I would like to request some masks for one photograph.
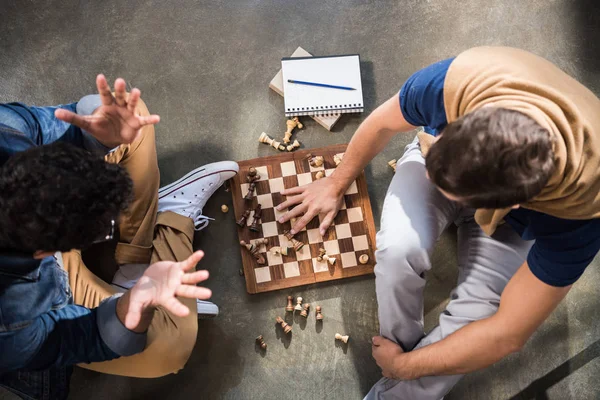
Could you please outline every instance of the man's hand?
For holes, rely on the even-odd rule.
[[[280,193],[288,197],[286,201],[277,206],[277,210],[282,210],[291,206],[296,205],[295,207],[280,218],[279,222],[283,223],[292,218],[298,217],[302,214],[305,214],[298,219],[290,232],[294,234],[301,230],[316,216],[320,214],[325,216],[319,228],[322,237],[342,205],[343,194],[346,189],[331,177],[326,177],[304,186],[287,189]]]
[[[176,296],[207,300],[212,296],[211,290],[194,285],[208,279],[209,273],[205,270],[191,272],[204,255],[202,251],[194,252],[187,260],[181,262],[163,261],[155,263],[149,266],[143,275],[135,285],[128,293],[128,304],[124,310],[124,315],[118,315],[128,329],[138,332],[145,331],[150,322],[155,308],[161,306],[174,315],[180,317],[188,316],[190,310],[176,298]]]
[[[372,354],[377,364],[382,370],[383,377],[394,379],[403,379],[398,369],[397,364],[404,352],[399,345],[391,341],[380,336],[377,336],[372,338]]]
[[[88,132],[104,145],[111,148],[131,143],[139,136],[142,126],[159,123],[160,119],[159,115],[140,116],[136,114],[135,110],[141,95],[140,89],[134,88],[128,96],[126,92],[126,82],[119,77],[115,82],[115,94],[114,98],[104,75],[100,74],[96,79],[97,86],[103,105],[96,109],[92,115],[86,116],[80,115],[64,109],[56,109],[55,114],[56,118],[75,125]]]

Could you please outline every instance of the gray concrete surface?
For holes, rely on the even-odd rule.
[[[255,141],[260,132],[284,132],[283,100],[267,87],[279,67],[279,59],[292,53],[298,45],[317,55],[360,52],[368,112],[396,92],[413,71],[472,46],[488,44],[517,46],[545,56],[600,94],[600,10],[595,1],[545,0],[484,2],[476,0],[382,1],[158,1],[144,0],[88,2],[48,0],[43,2],[0,0],[0,102],[19,101],[40,105],[70,102],[94,90],[94,76],[101,71],[112,80],[120,75],[141,89],[150,109],[163,117],[157,128],[157,143],[163,184],[200,165],[224,159],[240,160],[271,154],[271,150]],[[368,277],[253,296],[248,295],[238,271],[240,259],[232,216],[220,214],[219,205],[230,202],[230,194],[220,190],[208,204],[204,213],[217,219],[197,237],[195,245],[208,251],[202,266],[212,271],[209,284],[222,311],[217,319],[200,321],[198,342],[185,371],[154,381],[102,375],[79,369],[73,374],[72,399],[136,399],[140,398],[199,399],[360,399],[379,377],[379,370],[370,355],[369,337],[378,331],[374,279]],[[522,352],[463,379],[446,399],[600,399],[600,328],[598,321],[600,274],[598,258],[560,306],[530,341]],[[434,270],[429,274],[425,305],[427,329],[433,327],[456,278],[455,236],[451,232],[443,236],[434,255]],[[320,331],[311,317],[305,325],[295,322],[293,337],[288,343],[277,336],[273,317],[282,313],[286,294],[303,295],[309,302],[322,304],[326,318]],[[412,135],[398,136],[366,169],[375,216],[378,220],[390,174],[386,161],[400,155]],[[344,116],[331,134],[309,119],[299,138],[307,148],[347,142],[365,115]],[[263,333],[270,347],[264,356],[255,350],[254,337]],[[333,335],[338,330],[352,335],[348,348],[334,344]],[[1,391],[0,398],[11,398]]]

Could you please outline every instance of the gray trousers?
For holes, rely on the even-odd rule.
[[[384,204],[381,221],[381,229],[377,235],[377,264],[375,268],[380,331],[382,336],[399,344],[407,351],[426,346],[444,338],[470,322],[492,316],[498,309],[501,294],[507,283],[524,261],[533,241],[523,241],[514,230],[506,224],[500,226],[492,237],[485,235],[473,219],[474,210],[463,209],[456,203],[445,198],[426,177],[424,161],[417,140],[407,146],[402,158],[397,164],[397,170],[388,190]],[[423,290],[425,286],[425,273],[431,269],[430,254],[440,235],[453,221],[458,225],[458,261],[459,273],[457,285],[451,294],[451,299],[446,309],[439,317],[439,325],[425,336],[423,322]],[[431,376],[409,381],[400,381],[383,378],[375,384],[365,399],[405,399],[409,400],[440,399],[461,379],[461,375],[447,376]]]

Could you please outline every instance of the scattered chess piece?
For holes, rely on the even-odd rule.
[[[294,140],[294,142],[286,147],[287,151],[290,152],[296,149],[297,148],[299,148],[301,144],[300,143],[298,140]]]
[[[229,211],[229,207],[228,206],[224,204],[224,205],[221,206],[221,210],[223,213],[227,213]]]
[[[246,177],[247,178],[247,182],[252,183],[250,182],[255,182],[259,180],[260,180],[261,176],[258,172],[255,167],[250,167],[248,171],[248,173]]]
[[[269,249],[270,253],[276,256],[281,254],[281,247],[277,246],[274,246]]]
[[[260,335],[256,338],[256,342],[260,345],[261,349],[265,350],[267,349],[267,345],[262,335]]]
[[[309,309],[310,308],[310,304],[309,303],[305,303],[303,306],[303,310],[300,312],[300,316],[307,318]]]
[[[317,259],[320,263],[321,262],[323,261],[323,257],[326,253],[325,249],[323,248],[319,248],[319,253],[317,257]]]
[[[326,254],[322,256],[322,259],[327,262],[332,266],[334,266],[336,262],[336,258],[328,256],[327,254]]]
[[[322,166],[324,162],[324,160],[323,156],[314,156],[311,154],[309,154],[305,157],[308,159],[309,163],[311,166],[316,168]]]
[[[303,124],[299,121],[298,117],[293,117],[295,118],[289,119],[286,122],[287,129],[284,135],[284,143],[289,143],[292,135],[293,129],[297,127],[301,130],[303,128]]]
[[[323,320],[323,316],[321,310],[321,306],[316,306],[315,311],[315,317],[317,321],[319,321]]]
[[[335,339],[338,340],[339,340],[346,344],[347,343],[349,339],[349,335],[342,335],[338,333],[335,334]]]
[[[276,322],[281,325],[282,328],[285,334],[289,334],[292,330],[292,327],[288,324],[280,317],[278,317],[280,316],[276,317]]]
[[[325,178],[325,173],[322,171],[318,171],[315,176],[315,179],[318,180],[323,178],[324,176]]]
[[[366,254],[364,254],[359,257],[359,263],[365,265],[363,264],[367,264],[369,260],[369,256]]]
[[[388,162],[388,164],[394,171],[394,172],[396,171],[397,161],[398,160],[394,159]]]
[[[267,262],[266,261],[263,255],[258,252],[260,246],[250,243],[246,243],[243,239],[241,242],[240,240],[240,245],[244,247],[253,255],[256,260],[258,264],[263,265]]]
[[[289,252],[289,248],[287,247],[281,247],[280,253],[285,256],[288,256]]]
[[[301,311],[302,309],[302,302],[303,298],[301,297],[297,297],[296,301],[297,303],[295,307],[294,308],[295,311]]]
[[[292,234],[288,231],[285,231],[284,234],[285,237],[291,242],[293,247],[295,251],[299,251],[305,244],[295,239]]]
[[[293,312],[294,310],[293,301],[293,297],[291,296],[287,296],[287,304],[286,308],[285,308],[287,312]]]
[[[333,156],[333,159],[336,166],[337,167],[341,162],[345,153],[338,153]]]
[[[272,147],[276,149],[281,151],[285,151],[286,147],[279,142],[270,137],[264,132],[262,132],[259,138],[259,142],[270,145]]]
[[[317,261],[322,262],[324,261],[329,263],[331,266],[335,265],[336,259],[327,255],[325,250],[324,248],[320,248],[319,250],[319,254],[317,257]]]
[[[255,239],[250,241],[250,243],[256,246],[267,245],[268,243],[268,239],[266,238],[258,238],[260,239]]]
[[[262,208],[261,204],[258,204],[255,210],[254,209],[253,221],[249,229],[254,232],[258,232],[259,230],[259,223],[262,213]]]
[[[251,209],[246,209],[238,221],[236,221],[236,224],[241,227],[244,227],[249,216],[251,211],[249,210]]]
[[[257,184],[253,181],[252,183],[251,181],[248,187],[248,191],[245,197],[243,198],[246,200],[252,200],[256,185]]]

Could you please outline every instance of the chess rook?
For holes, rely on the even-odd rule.
[[[285,309],[288,312],[293,312],[294,310],[293,301],[293,297],[291,296],[287,296],[287,305]]]
[[[301,311],[302,309],[302,304],[303,298],[301,297],[297,297],[296,301],[298,302],[294,308],[295,311]]]
[[[342,335],[338,333],[335,334],[335,339],[338,340],[342,341],[343,343],[347,343],[349,339],[349,336],[347,335]]]
[[[315,317],[317,321],[319,321],[323,320],[323,316],[321,310],[321,306],[316,306],[315,311]]]
[[[246,209],[240,218],[236,223],[239,226],[243,228],[246,224],[247,219],[249,216],[251,211],[249,210],[251,209]]]
[[[305,303],[303,306],[303,310],[300,312],[300,316],[307,318],[309,309],[310,308],[310,304],[309,303]]]
[[[256,339],[256,341],[259,345],[261,348],[261,349],[265,350],[267,349],[267,345],[262,335],[259,335]]]
[[[285,334],[289,334],[292,330],[292,327],[288,324],[280,317],[278,317],[280,316],[276,317],[276,322],[281,325],[282,328]]]

